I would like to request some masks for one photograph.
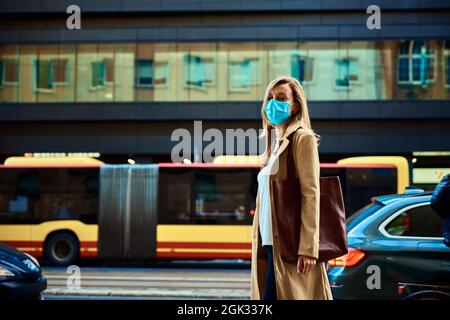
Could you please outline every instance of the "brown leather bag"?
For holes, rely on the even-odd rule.
[[[274,210],[279,238],[279,249],[282,260],[291,263],[297,263],[300,236],[301,222],[301,193],[300,182],[296,175],[292,149],[292,143],[289,143],[287,162],[287,174],[288,178],[286,180],[272,179],[272,190]],[[345,211],[340,181],[338,176],[330,176],[328,177],[320,177],[320,222],[319,245],[319,255],[318,262],[327,261],[344,255],[348,253],[346,232]]]

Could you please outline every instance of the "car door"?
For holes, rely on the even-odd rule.
[[[386,236],[398,246],[399,254],[396,260],[395,266],[390,266],[398,272],[401,271],[402,277],[401,282],[405,282],[417,284],[426,284],[433,285],[446,283],[450,277],[450,249],[443,242],[443,220],[431,209],[429,200],[419,203],[409,204],[399,210],[383,223],[383,230]],[[407,247],[414,247],[416,248],[416,253],[409,251],[406,256],[405,251]]]
[[[414,259],[410,260],[410,270],[414,270],[413,282],[422,284],[449,285],[450,273],[450,248],[445,245],[443,241],[443,219],[435,213],[431,207],[429,201],[411,205],[399,215],[396,219],[398,221],[397,228],[398,235],[402,238],[412,241],[417,241],[417,255]]]
[[[436,237],[425,240],[421,240],[418,244],[418,251],[422,259],[422,266],[424,274],[427,275],[428,284],[450,287],[450,247],[444,244],[442,237]]]
[[[428,284],[432,284],[450,286],[450,247],[444,244],[443,231],[443,226],[444,222],[442,218],[434,212],[429,204],[425,204],[421,209],[425,217],[423,224],[421,238],[417,246],[419,254],[422,260],[422,266],[424,273],[427,277]]]

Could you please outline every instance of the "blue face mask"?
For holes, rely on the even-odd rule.
[[[266,115],[270,122],[274,125],[278,125],[282,124],[288,120],[290,116],[290,103],[278,100],[272,99],[267,102],[265,107],[264,110]]]

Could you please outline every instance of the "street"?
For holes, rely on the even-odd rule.
[[[215,264],[210,268],[189,266],[161,267],[138,268],[118,267],[81,267],[79,287],[73,285],[74,273],[66,273],[67,268],[59,267],[44,267],[43,272],[48,282],[48,287],[44,294],[45,300],[64,299],[209,299],[248,299],[250,290],[250,269],[244,269],[226,268],[222,265]]]

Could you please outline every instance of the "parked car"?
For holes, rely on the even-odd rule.
[[[418,189],[410,188],[403,194],[381,196],[372,198],[371,203],[359,210],[347,220],[347,230],[349,250],[348,254],[335,260],[330,261],[327,267],[333,295],[335,299],[450,299],[450,248],[443,242],[443,220],[430,207],[431,193]]]
[[[44,276],[42,275],[40,266],[37,260],[30,255],[19,251],[6,245],[0,244],[0,299],[35,299],[39,300],[43,299],[42,293],[47,287],[47,282]]]

